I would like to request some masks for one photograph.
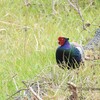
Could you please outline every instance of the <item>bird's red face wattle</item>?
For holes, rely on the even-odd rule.
[[[58,40],[58,44],[62,46],[63,44],[64,46],[65,41],[66,41],[64,37],[59,37]]]

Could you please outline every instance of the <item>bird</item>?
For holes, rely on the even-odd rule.
[[[67,67],[67,69],[72,69],[79,68],[79,67],[82,61],[83,63],[84,61],[84,51],[82,46],[75,42],[69,42],[69,38],[64,37],[60,36],[59,38],[58,36],[58,42],[59,46],[56,50],[56,61],[59,67],[63,68],[63,69]]]

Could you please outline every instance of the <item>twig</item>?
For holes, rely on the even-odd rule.
[[[74,83],[70,82],[66,83],[70,86],[70,85],[77,88],[78,89],[84,90],[87,91],[89,90],[98,91],[96,90],[100,91],[100,88],[87,87],[77,87]]]
[[[22,82],[28,89],[28,86],[25,81],[22,81]]]
[[[18,87],[16,83],[15,77],[18,75],[16,74],[12,77],[13,79],[13,81],[17,91],[18,91]]]
[[[79,87],[76,88],[87,91],[91,90],[96,91],[100,91],[100,88],[96,88],[88,87],[85,88]]]
[[[27,85],[23,80],[22,82],[26,87],[28,87],[28,88],[33,94],[38,100],[43,100],[40,96],[36,94],[36,93],[30,85],[29,88]]]
[[[24,90],[29,90],[27,89],[21,89],[19,90],[7,98],[6,100],[8,100],[18,93]]]
[[[69,98],[71,100],[78,100],[78,96],[77,89],[76,85],[71,82],[66,83],[68,84],[68,87],[72,93]]]
[[[37,80],[38,92],[38,96],[40,92],[40,89],[39,82]]]
[[[88,87],[82,88],[84,87],[78,87],[74,84],[71,82],[66,83],[68,84],[68,87],[72,93],[69,98],[69,100],[78,100],[78,92],[77,91],[81,89],[81,90],[90,91],[88,90],[96,91],[100,91],[100,88],[96,88]]]
[[[56,1],[52,0],[52,8],[53,14],[56,14],[55,6],[55,2]]]
[[[77,11],[82,21],[83,25],[83,30],[87,30],[86,29],[84,22],[84,19],[80,10],[78,3],[78,2],[77,0],[76,6],[69,0],[68,0],[69,4]]]
[[[93,1],[90,3],[89,4],[83,11],[84,13],[93,3]]]
[[[36,35],[34,33],[34,37],[36,41],[36,52],[38,49],[38,45],[39,45]]]
[[[14,25],[19,27],[22,26],[14,23],[13,23],[2,21],[0,21],[0,23],[7,24],[8,25],[12,25],[13,26]]]
[[[0,32],[5,31],[7,30],[5,29],[0,29]]]
[[[4,21],[0,21],[0,23],[13,26],[21,27],[25,28],[27,26],[23,26],[15,23],[12,23]],[[28,25],[27,28],[30,28]]]
[[[28,0],[24,0],[24,2],[26,6],[30,6],[32,4],[28,2],[30,1]]]
[[[30,88],[29,86],[29,89],[38,100],[43,100],[40,96],[36,94],[36,93],[31,86]]]
[[[78,8],[69,0],[68,0],[69,4],[77,11],[78,11]]]

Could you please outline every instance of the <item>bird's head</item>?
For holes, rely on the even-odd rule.
[[[68,38],[62,37],[58,37],[58,44],[62,46],[66,43],[64,42],[66,42],[70,39]]]

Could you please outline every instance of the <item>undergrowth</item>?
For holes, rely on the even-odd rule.
[[[68,70],[64,71],[59,68],[60,67],[55,66],[56,64],[55,57],[55,53],[57,46],[58,46],[57,41],[58,36],[65,36],[70,38],[70,41],[76,41],[81,44],[84,45],[92,38],[94,34],[96,29],[100,26],[100,14],[99,16],[100,8],[100,1],[98,0],[94,0],[94,4],[90,5],[89,0],[80,1],[79,4],[85,23],[90,23],[90,26],[85,30],[82,29],[83,24],[81,19],[79,15],[73,8],[69,6],[68,2],[65,0],[57,0],[56,3],[55,8],[56,12],[54,15],[52,9],[52,4],[50,0],[35,0],[37,1],[30,0],[30,4],[31,5],[27,6],[24,4],[24,0],[23,1],[19,0],[15,1],[11,0],[1,0],[0,3],[0,81],[0,100],[4,100],[16,91],[22,87],[23,87],[22,80],[32,80],[37,75],[44,69],[49,69],[43,72],[45,73],[45,72],[49,73],[51,68],[55,68],[55,72],[51,73],[53,74],[54,82],[61,83],[65,77],[69,76],[64,83],[66,83],[67,81],[71,81],[78,85],[88,86],[88,85],[92,87],[98,87],[100,86],[99,77],[99,65],[100,61],[96,62],[97,64],[93,62],[86,62],[86,67],[82,68],[81,67],[78,71],[79,74],[77,76],[75,70],[68,71]],[[84,97],[87,97],[88,93],[84,92],[83,93]],[[56,75],[60,76],[59,77],[55,76]],[[93,68],[90,67],[93,66]],[[64,92],[61,93],[64,94]],[[62,85],[65,86],[64,84]]]

